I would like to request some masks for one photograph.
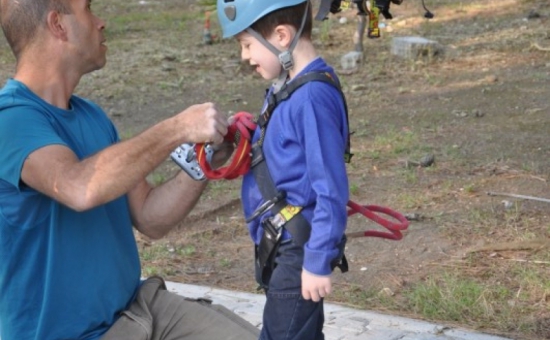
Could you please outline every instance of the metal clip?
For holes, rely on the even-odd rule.
[[[286,197],[286,193],[284,192],[279,192],[276,196],[269,200],[265,202],[259,207],[255,210],[251,216],[245,220],[247,224],[248,223],[255,219],[262,214],[273,207],[273,206]]]
[[[284,70],[290,70],[294,65],[294,63],[292,55],[289,51],[285,51],[281,53],[278,56],[279,61],[282,66]]]
[[[262,226],[264,230],[264,234],[266,238],[273,242],[277,242],[280,238],[281,237],[283,228],[277,226],[272,223],[271,218],[268,218],[262,222]]]

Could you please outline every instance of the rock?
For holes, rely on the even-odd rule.
[[[366,89],[366,85],[362,84],[355,84],[357,85],[352,85],[351,90],[353,92],[355,92],[362,91]]]
[[[427,154],[421,158],[419,162],[420,166],[423,167],[428,167],[432,166],[435,162],[435,156],[432,154]]]
[[[480,118],[484,116],[484,113],[482,112],[478,109],[473,109],[472,111],[472,115],[477,118]]]
[[[392,39],[391,52],[392,54],[403,58],[415,60],[424,58],[431,59],[442,56],[444,53],[444,47],[435,41],[420,37],[412,36],[407,37],[395,37]]]

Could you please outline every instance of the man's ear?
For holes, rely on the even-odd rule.
[[[282,47],[286,49],[289,48],[293,38],[296,33],[295,29],[292,26],[288,25],[278,25],[274,30],[274,34],[276,37],[277,41],[281,46]]]
[[[63,21],[63,14],[56,11],[51,11],[47,13],[46,23],[48,31],[52,34],[57,38],[65,41],[68,39],[67,28],[67,23]]]

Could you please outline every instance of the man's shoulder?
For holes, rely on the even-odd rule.
[[[27,96],[29,91],[27,88],[20,83],[10,78],[0,90],[0,109],[4,109],[9,108],[15,106],[35,106],[36,104]]]

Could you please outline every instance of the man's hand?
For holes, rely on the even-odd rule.
[[[174,121],[177,131],[181,131],[183,139],[181,144],[186,143],[204,143],[219,144],[223,142],[224,137],[227,133],[229,124],[227,117],[216,109],[213,103],[205,103],[191,106],[174,117]]]
[[[323,298],[327,296],[331,293],[331,276],[319,276],[302,269],[302,295],[304,299],[308,300],[312,300],[315,302],[319,302]]]

